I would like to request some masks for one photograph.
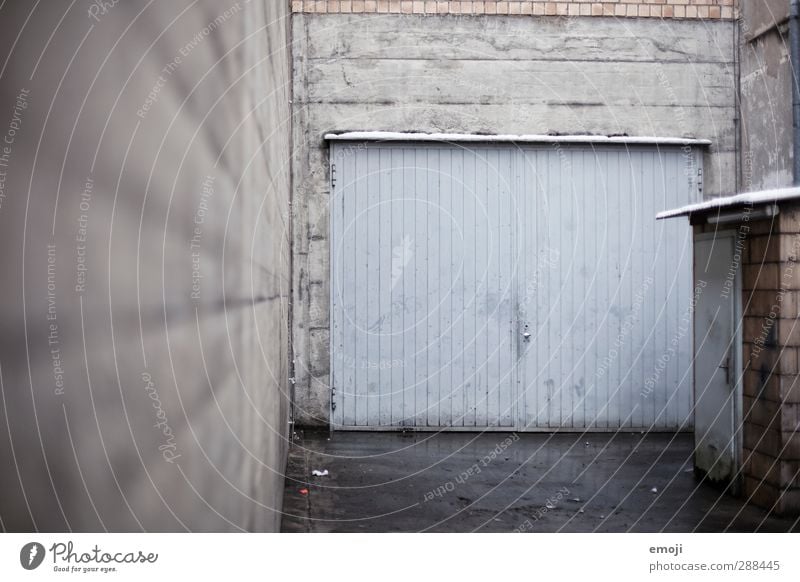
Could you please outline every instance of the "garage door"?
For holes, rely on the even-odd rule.
[[[698,199],[697,152],[678,147],[555,144],[525,145],[380,142],[332,143],[331,258],[331,344],[332,424],[334,429],[595,430],[688,428],[691,418],[691,251],[689,227],[676,221],[655,222],[655,213]]]

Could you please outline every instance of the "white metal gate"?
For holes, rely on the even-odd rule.
[[[742,425],[741,361],[741,332],[736,323],[740,318],[741,308],[739,301],[741,289],[736,258],[736,230],[696,235],[694,243],[694,272],[696,301],[694,335],[695,357],[694,383],[695,389],[695,467],[703,472],[710,480],[725,483],[734,481],[733,488],[739,487],[735,481],[741,461],[741,431],[736,429]]]
[[[697,200],[699,153],[687,147],[556,144],[538,145],[375,142],[333,142],[332,146],[331,263],[331,344],[332,424],[335,429],[424,429],[609,430],[651,428],[670,430],[687,428],[691,418],[691,248],[689,227],[676,221],[655,222],[656,212]]]

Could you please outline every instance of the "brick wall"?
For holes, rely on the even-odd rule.
[[[608,0],[599,2],[595,0],[568,0],[554,1],[540,0],[518,1],[485,0],[455,1],[426,0],[291,0],[292,12],[321,13],[394,13],[398,14],[521,15],[642,17],[708,19],[733,19],[736,15],[735,0]]]
[[[800,268],[800,204],[790,208],[782,206],[776,221],[753,221],[749,226],[742,266],[743,311],[744,319],[743,342],[743,360],[745,368],[743,395],[743,481],[745,497],[760,506],[774,509],[780,513],[797,513],[800,509],[800,378],[798,359],[800,348]]]

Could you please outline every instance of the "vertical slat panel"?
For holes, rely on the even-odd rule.
[[[445,297],[439,286],[440,263],[443,250],[440,244],[440,218],[442,213],[439,189],[439,182],[441,174],[440,163],[440,150],[432,147],[428,150],[427,195],[427,202],[424,208],[426,223],[426,234],[425,245],[427,250],[427,285],[428,311],[426,321],[427,370],[426,379],[426,388],[428,396],[428,408],[425,425],[431,427],[441,426],[440,411],[443,360],[442,356],[444,339],[440,325],[442,304]]]
[[[670,279],[669,272],[670,260],[664,251],[669,244],[665,237],[666,223],[659,220],[653,227],[654,248],[653,263],[656,272],[655,287],[658,293],[656,328],[659,332],[656,345],[657,361],[660,370],[663,366],[660,381],[661,389],[656,391],[653,398],[654,412],[651,425],[657,430],[666,428],[667,406],[669,392],[671,360],[675,357],[669,352],[672,331],[672,322],[668,320],[670,296]],[[650,190],[645,197],[645,212],[657,213],[664,204],[664,193],[659,183],[663,174],[663,158],[655,152],[647,154],[649,179],[646,183]],[[666,358],[663,364],[660,358]],[[638,390],[635,396],[639,396]]]
[[[497,169],[493,171],[494,177],[487,191],[486,208],[486,220],[488,237],[486,251],[486,338],[487,342],[486,379],[486,392],[485,421],[488,426],[498,426],[499,412],[498,387],[500,380],[499,357],[498,350],[502,348],[500,340],[500,299],[502,295],[499,272],[500,266],[499,240],[500,234],[499,199],[508,195],[508,151],[495,149],[492,153],[497,153]]]
[[[552,391],[551,357],[550,342],[551,319],[553,312],[550,302],[550,291],[552,271],[546,271],[541,268],[539,249],[557,249],[554,241],[549,237],[549,225],[553,211],[553,206],[548,195],[548,190],[545,186],[549,181],[548,151],[535,151],[533,157],[533,166],[530,177],[533,181],[530,190],[534,195],[529,202],[530,208],[529,216],[536,221],[536,243],[532,251],[533,263],[531,267],[535,276],[540,278],[534,297],[537,314],[536,326],[533,331],[535,344],[534,349],[535,358],[533,362],[535,367],[530,375],[529,385],[535,385],[537,392],[537,400],[533,412],[535,418],[531,426],[537,428],[549,426],[550,402]],[[530,359],[528,367],[530,371]]]
[[[608,303],[603,307],[607,325],[609,346],[613,346],[618,334],[618,328],[614,316],[615,310],[619,309],[620,285],[620,252],[625,244],[621,242],[621,222],[637,218],[635,208],[625,207],[619,202],[622,197],[629,199],[632,191],[630,176],[634,169],[626,152],[626,161],[621,161],[618,152],[604,152],[604,161],[598,168],[601,178],[607,189],[607,197],[609,225],[614,224],[614,229],[609,226],[608,267]],[[624,408],[627,397],[626,391],[621,379],[621,347],[615,351],[609,367],[607,377],[608,384],[607,388],[609,396],[608,428],[620,428],[620,413]]]
[[[642,396],[642,388],[651,351],[650,336],[654,330],[649,307],[654,300],[653,285],[649,284],[646,299],[639,310],[637,325],[630,332],[632,352],[636,360],[636,366],[629,375],[632,384],[634,384],[635,401],[634,408],[628,412],[631,418],[630,425],[640,427],[649,426],[650,411],[648,398]],[[640,251],[632,262],[632,267],[641,273],[637,280],[640,289],[644,289],[644,282],[652,280],[654,274],[652,270],[653,266],[648,251],[648,235],[655,225],[647,223],[644,219],[644,206],[642,201],[647,196],[641,192],[644,184],[642,171],[637,164],[629,164],[631,171],[626,174],[631,179],[627,182],[635,200],[632,207],[633,212],[631,229],[635,236]]]
[[[380,426],[379,404],[380,400],[380,370],[381,366],[380,349],[380,277],[382,269],[380,239],[380,195],[379,188],[380,184],[379,161],[380,149],[369,149],[364,152],[366,159],[366,175],[363,179],[366,183],[366,205],[361,212],[361,219],[366,221],[367,236],[364,242],[367,254],[366,271],[366,318],[363,333],[367,345],[365,351],[367,361],[366,368],[366,424],[370,426]]]
[[[488,387],[487,378],[490,348],[488,341],[488,284],[489,270],[488,249],[490,234],[488,211],[488,192],[491,187],[496,192],[498,157],[496,149],[481,149],[476,152],[475,161],[476,176],[474,220],[473,234],[475,241],[476,288],[474,310],[475,321],[474,352],[475,369],[474,376],[474,426],[485,426],[487,418]]]
[[[608,304],[603,308],[608,328],[608,348],[612,355],[608,376],[609,410],[609,428],[617,428],[622,426],[622,418],[629,405],[629,389],[626,381],[627,361],[624,354],[628,342],[617,343],[620,333],[619,313],[623,308],[623,271],[629,266],[625,266],[626,252],[631,246],[631,230],[625,226],[625,222],[640,218],[635,204],[635,195],[629,177],[621,173],[627,169],[631,172],[635,165],[631,150],[621,152],[616,150],[604,151],[598,166],[598,173],[607,190],[607,197],[609,208],[609,272],[609,291]]]
[[[665,270],[666,265],[661,258],[661,249],[663,233],[663,221],[652,225],[650,230],[642,233],[643,243],[649,239],[648,268],[652,274],[656,296],[653,313],[653,326],[648,332],[652,339],[652,348],[656,365],[659,366],[659,359],[666,354],[668,327],[664,317],[663,310],[667,297]],[[658,164],[657,152],[647,151],[641,153],[642,183],[642,214],[645,215],[649,212],[656,213],[656,191],[654,182]],[[653,407],[649,416],[645,416],[644,425],[653,430],[660,430],[663,416],[663,410],[666,403],[666,396],[664,388],[665,380],[663,370],[659,375],[659,383],[662,387],[644,400]],[[639,390],[634,391],[634,406],[643,401]]]
[[[530,423],[531,428],[548,427],[550,393],[551,389],[550,358],[550,319],[551,315],[550,294],[551,272],[541,269],[539,249],[556,248],[549,236],[549,224],[552,207],[545,184],[549,181],[547,151],[532,151],[528,158],[531,162],[528,171],[528,178],[531,182],[528,188],[530,193],[528,217],[537,224],[534,232],[535,240],[530,256],[533,260],[529,267],[533,277],[538,277],[538,284],[533,297],[531,306],[537,313],[535,324],[532,330],[534,345],[527,348],[527,353],[533,352],[533,357],[526,358],[528,375],[527,382],[529,388],[534,387],[536,391],[536,399],[531,411],[534,419]],[[523,225],[522,232],[527,232]]]
[[[526,429],[532,417],[531,410],[535,409],[537,385],[534,378],[529,378],[525,368],[525,363],[528,359],[536,357],[536,346],[539,340],[536,323],[535,281],[533,277],[535,265],[531,265],[531,258],[535,258],[536,229],[536,217],[532,211],[533,205],[528,201],[535,197],[530,176],[532,163],[530,158],[535,154],[522,149],[517,153],[517,171],[518,177],[512,209],[512,217],[514,228],[512,233],[515,251],[514,264],[516,272],[518,304],[512,307],[517,323],[512,340],[518,348],[514,355],[513,364],[515,368],[517,392],[514,396],[518,416],[515,420],[520,431]],[[531,333],[530,341],[526,342],[520,336],[526,332]]]
[[[608,270],[609,222],[608,193],[607,184],[601,183],[599,170],[600,158],[598,152],[592,152],[590,157],[591,167],[590,179],[596,184],[594,191],[597,203],[596,210],[598,221],[594,236],[598,278],[596,284],[597,294],[595,304],[597,322],[598,370],[595,376],[595,397],[596,401],[595,426],[599,429],[604,429],[608,427],[608,368],[611,356],[609,352],[611,346],[608,342],[608,324],[605,311],[608,304]]]
[[[615,213],[616,221],[619,226],[616,241],[615,294],[614,308],[610,315],[612,326],[612,337],[619,338],[622,334],[620,315],[627,308],[627,290],[630,279],[630,270],[635,269],[630,250],[638,243],[638,238],[631,226],[642,224],[643,217],[641,205],[642,183],[638,178],[634,187],[620,188],[620,195],[614,196],[616,178],[621,170],[627,166],[634,168],[637,174],[641,173],[640,160],[636,151],[629,150],[625,152],[615,152],[616,170],[608,172],[610,181],[609,194],[615,198]],[[623,339],[618,349],[616,381],[619,385],[615,425],[621,427],[628,426],[631,422],[632,403],[631,398],[630,354],[632,350],[631,343]]]
[[[574,407],[572,384],[575,360],[573,350],[577,332],[575,325],[575,316],[578,303],[573,291],[577,268],[575,251],[574,200],[569,172],[565,166],[563,156],[566,155],[563,148],[554,148],[558,171],[559,192],[561,211],[559,225],[562,246],[567,254],[567,262],[562,273],[561,298],[562,309],[561,316],[562,333],[560,390],[561,394],[561,428],[571,428],[573,423]]]
[[[651,335],[654,331],[654,320],[650,318],[648,305],[654,301],[651,284],[647,301],[641,306],[637,324],[629,333],[631,339],[626,341],[630,348],[623,356],[625,362],[635,359],[635,365],[627,364],[626,393],[631,393],[632,403],[621,407],[622,423],[626,416],[630,417],[629,426],[645,427],[651,424],[651,414],[648,399],[643,397],[641,388],[646,370],[646,363],[652,350]],[[638,273],[634,280],[634,285],[639,289],[644,289],[644,282],[654,276],[652,258],[648,250],[649,244],[648,240],[656,225],[645,221],[645,199],[653,193],[647,191],[647,177],[649,170],[643,167],[644,155],[636,151],[636,156],[628,165],[631,169],[626,189],[631,192],[631,232],[639,250],[631,262],[631,269]]]
[[[518,182],[516,171],[516,150],[507,151],[506,159],[507,177],[504,189],[498,199],[498,233],[495,244],[498,263],[498,284],[500,295],[497,301],[498,348],[497,353],[498,377],[495,388],[498,411],[497,416],[497,425],[507,427],[512,426],[512,407],[515,385],[515,377],[512,362],[515,349],[512,340],[514,315],[513,311],[516,295],[515,281],[512,276],[512,265],[515,259],[515,251],[513,243],[511,208]]]
[[[451,201],[456,224],[451,236],[451,249],[459,249],[458,253],[453,252],[451,264],[451,273],[455,273],[452,291],[451,318],[453,331],[452,384],[452,422],[454,426],[464,426],[466,411],[466,391],[465,384],[467,380],[465,356],[465,339],[467,327],[465,320],[465,299],[467,291],[466,279],[468,267],[467,263],[472,254],[468,249],[468,241],[466,231],[466,199],[470,194],[464,184],[465,170],[464,149],[454,147],[451,158]]]
[[[588,428],[594,426],[597,410],[596,390],[597,374],[600,363],[599,357],[602,349],[598,342],[599,319],[597,313],[598,279],[600,275],[597,262],[598,250],[595,244],[595,237],[599,226],[598,213],[599,206],[598,201],[599,197],[594,184],[590,179],[593,173],[594,164],[592,153],[584,150],[575,154],[580,157],[581,173],[579,178],[581,182],[581,203],[585,213],[582,251],[584,268],[586,272],[587,291],[584,306],[584,313],[589,323],[586,332],[586,351],[584,355],[583,378],[583,401],[584,426]]]
[[[682,366],[686,364],[685,355],[681,341],[682,337],[688,337],[688,330],[682,333],[681,328],[679,298],[685,270],[681,255],[686,252],[681,246],[685,242],[680,228],[675,228],[682,226],[676,221],[665,221],[665,257],[668,262],[667,275],[668,284],[670,288],[668,294],[669,299],[667,317],[670,322],[669,338],[671,342],[677,342],[677,352],[670,362],[667,387],[668,399],[667,413],[665,423],[667,427],[676,427],[680,425],[681,387]],[[678,156],[670,156],[666,161],[662,184],[663,196],[659,210],[666,210],[671,201],[669,193],[677,189]],[[687,200],[682,194],[678,200]]]
[[[392,282],[391,278],[392,244],[392,233],[391,162],[392,149],[382,148],[378,150],[379,156],[378,196],[379,202],[379,228],[378,241],[380,261],[379,286],[379,317],[378,321],[379,361],[379,416],[378,425],[383,426],[391,426],[391,414],[393,375],[397,362],[392,351]]]
[[[382,391],[388,390],[391,397],[391,425],[400,427],[404,417],[405,375],[408,364],[404,351],[405,343],[405,320],[404,287],[405,255],[407,248],[404,237],[404,213],[405,209],[403,179],[404,152],[399,148],[391,148],[391,155],[391,219],[390,260],[385,266],[389,269],[392,302],[391,339],[392,361],[397,361],[400,365],[392,367],[391,385],[382,387]]]
[[[617,224],[625,220],[632,220],[638,217],[637,208],[628,206],[633,203],[633,173],[636,171],[627,151],[624,158],[617,152],[604,152],[602,163],[598,165],[598,171],[607,191],[607,197],[609,224]],[[608,347],[614,346],[618,332],[613,313],[619,303],[620,243],[621,234],[619,228],[609,229],[608,260],[608,302],[604,307],[607,325]],[[621,368],[624,364],[621,354],[621,349],[617,348],[613,354],[607,377],[607,387],[609,403],[608,416],[608,428],[620,428],[620,411],[625,408],[623,403],[626,399],[625,388],[621,380]],[[625,205],[620,203],[621,198],[627,200]]]
[[[558,216],[553,228],[557,235],[564,259],[559,279],[558,300],[559,310],[558,325],[556,329],[558,336],[556,347],[558,358],[556,389],[558,395],[559,417],[557,424],[558,428],[568,428],[571,423],[571,402],[569,386],[572,361],[570,350],[572,333],[572,305],[571,280],[574,268],[574,259],[572,238],[565,228],[571,217],[570,208],[571,202],[563,165],[558,151],[554,149],[552,155],[554,172],[552,186],[558,199]]]
[[[356,150],[354,154],[355,160],[355,203],[353,227],[355,232],[354,252],[355,258],[354,270],[355,284],[352,290],[355,297],[354,312],[356,342],[355,375],[355,425],[360,426],[368,425],[367,418],[369,357],[368,350],[369,346],[367,310],[368,306],[369,254],[369,227],[367,218],[368,198],[368,167],[367,150]]]
[[[633,193],[635,201],[635,217],[636,221],[633,225],[634,230],[638,233],[639,243],[641,249],[641,271],[655,281],[658,279],[657,267],[652,260],[655,249],[655,241],[652,235],[655,225],[651,224],[645,224],[644,215],[647,210],[647,196],[644,192],[649,180],[649,172],[645,165],[644,154],[639,164],[632,164],[634,189]],[[645,305],[643,311],[643,323],[641,334],[644,356],[643,360],[645,371],[653,369],[660,339],[656,333],[659,292],[654,282],[653,288],[654,292],[649,301]],[[655,411],[655,394],[651,394],[644,398],[637,398],[636,402],[629,405],[623,405],[620,413],[624,415],[629,406],[635,406],[631,419],[631,426],[651,427],[654,419]]]
[[[575,347],[580,331],[577,321],[580,299],[575,293],[575,283],[577,276],[579,257],[576,253],[576,220],[577,212],[569,169],[565,163],[570,151],[559,148],[555,150],[558,167],[560,198],[562,207],[560,226],[564,249],[568,254],[569,259],[564,271],[561,291],[563,307],[562,316],[563,335],[562,344],[562,370],[561,375],[562,417],[561,428],[573,428],[575,401],[573,387],[575,383],[574,375],[576,359]]]
[[[427,241],[427,225],[428,209],[427,205],[428,165],[429,148],[420,148],[416,150],[415,173],[415,182],[413,195],[414,213],[414,287],[413,310],[415,314],[413,331],[415,368],[414,389],[415,395],[414,426],[427,426],[427,413],[430,407],[428,391],[428,358],[429,350],[427,332],[427,322],[430,312],[430,299],[427,288],[428,266],[428,256],[437,250],[428,248]]]
[[[665,316],[668,323],[667,336],[670,342],[677,341],[680,345],[681,321],[679,301],[684,271],[681,259],[683,238],[679,227],[683,226],[677,221],[664,221],[664,258],[667,263],[668,301]],[[685,358],[678,344],[678,351],[669,363],[667,391],[668,400],[665,427],[677,427],[680,423],[679,419],[681,366],[685,364]],[[672,155],[665,158],[664,169],[660,185],[662,193],[658,211],[668,210],[671,201],[668,193],[677,191],[678,156]],[[682,194],[678,200],[680,204],[688,203]],[[688,337],[688,331],[683,335]]]
[[[651,152],[641,152],[637,158],[641,161],[637,166],[638,186],[637,195],[637,215],[640,217],[634,226],[642,253],[641,278],[650,277],[656,282],[661,277],[659,270],[663,266],[655,263],[658,243],[656,232],[658,225],[646,222],[644,218],[654,207],[652,199],[654,192],[652,185],[653,159]],[[654,353],[661,349],[662,340],[659,327],[660,323],[659,312],[662,304],[657,304],[654,309],[649,310],[645,325],[642,330],[645,352],[649,358],[655,358]],[[632,390],[632,406],[641,418],[638,425],[649,428],[654,427],[657,399],[654,394],[642,399],[640,390]],[[661,300],[656,294],[648,302],[648,306]],[[629,425],[634,426],[633,419]]]
[[[608,377],[613,356],[611,349],[613,344],[608,341],[610,337],[607,310],[610,295],[609,291],[610,281],[608,275],[610,268],[609,253],[610,237],[610,229],[607,225],[612,224],[608,198],[608,183],[601,180],[600,164],[606,159],[594,151],[591,160],[591,178],[596,185],[595,194],[598,198],[598,210],[599,222],[594,236],[597,259],[597,266],[598,274],[596,307],[598,320],[598,330],[597,334],[599,350],[600,368],[595,381],[596,386],[595,390],[597,403],[596,414],[596,426],[601,429],[609,427],[610,403],[609,384]]]
[[[454,341],[452,311],[454,288],[458,283],[458,271],[454,269],[454,255],[452,241],[453,234],[457,234],[454,214],[456,209],[452,201],[452,149],[441,149],[439,156],[438,179],[439,184],[438,241],[440,252],[438,264],[440,302],[439,313],[440,344],[439,393],[439,404],[440,426],[450,426],[453,421],[453,368],[452,363],[454,355],[453,347]]]
[[[681,359],[680,357],[678,388],[679,392],[678,423],[683,423],[685,419],[689,426],[693,426],[693,415],[692,364],[693,354],[691,342],[684,339],[680,342]],[[680,228],[680,224],[674,221],[671,227],[680,233],[675,238],[676,250],[675,255],[679,256],[681,279],[692,281],[692,234],[689,228]],[[688,306],[693,294],[692,285],[677,284],[679,290],[676,310],[680,321],[683,316],[683,312]],[[684,168],[683,155],[675,155],[675,171],[676,181],[679,185],[688,183]],[[697,202],[688,188],[677,188],[683,197],[681,205]],[[687,314],[687,323],[681,327],[685,339],[691,337],[691,320]]]
[[[646,248],[645,233],[652,232],[652,225],[646,221],[643,200],[651,194],[642,178],[644,160],[640,151],[634,149],[616,154],[618,159],[616,172],[619,176],[620,192],[620,223],[626,224],[620,252],[626,252],[620,268],[621,293],[619,303],[623,317],[621,324],[614,332],[618,338],[620,386],[618,390],[620,396],[617,414],[617,426],[642,426],[646,419],[645,409],[640,405],[641,365],[641,355],[646,349],[646,336],[652,329],[641,326],[625,329],[625,318],[631,316],[632,298],[644,277],[652,267]],[[609,386],[609,390],[613,390],[615,386]]]
[[[415,274],[418,260],[417,249],[418,241],[414,240],[415,230],[416,208],[415,197],[416,175],[416,151],[410,147],[402,149],[403,155],[403,225],[401,246],[410,245],[410,254],[409,261],[400,267],[403,289],[403,353],[407,364],[404,369],[403,402],[403,426],[413,426],[416,414],[416,394],[415,390],[416,372],[416,321]]]
[[[350,150],[346,150],[342,157],[342,194],[343,200],[342,247],[340,256],[343,263],[342,285],[339,291],[343,307],[342,319],[345,326],[345,348],[343,352],[343,362],[345,370],[345,378],[340,392],[343,411],[342,423],[347,426],[354,426],[356,421],[356,403],[355,392],[356,388],[357,354],[356,293],[356,271],[355,267],[356,237],[355,220],[357,211],[355,154]]]
[[[550,319],[550,352],[551,370],[550,379],[552,386],[549,426],[553,428],[561,428],[564,417],[564,412],[562,404],[564,373],[563,375],[562,357],[566,331],[565,320],[565,299],[563,291],[564,279],[570,266],[571,258],[568,249],[564,243],[563,222],[563,200],[561,188],[561,171],[557,152],[550,150],[548,154],[548,181],[546,185],[547,190],[552,193],[550,199],[552,206],[553,218],[548,227],[550,237],[561,250],[562,259],[559,271],[553,273],[551,288],[552,294],[549,299],[553,313]]]
[[[657,360],[663,353],[663,343],[662,339],[663,331],[658,328],[658,313],[662,304],[663,296],[663,276],[659,271],[660,266],[654,263],[657,241],[655,235],[655,225],[650,222],[646,223],[644,217],[648,212],[652,212],[652,191],[647,195],[639,195],[637,207],[641,210],[637,213],[638,220],[634,225],[641,233],[643,256],[643,272],[648,274],[653,280],[652,293],[649,294],[650,300],[646,302],[643,310],[644,314],[642,333],[644,339],[643,343],[645,347],[644,370],[647,375],[656,369]],[[653,426],[657,414],[658,388],[646,398],[637,400],[641,403],[642,415],[640,426],[649,428]],[[636,167],[637,191],[643,191],[651,182],[651,170],[643,163]],[[661,386],[663,381],[660,377],[657,382],[657,386]],[[646,153],[641,157],[649,157]]]
[[[572,406],[572,427],[585,427],[586,356],[590,348],[592,321],[592,315],[587,309],[587,301],[591,294],[591,280],[585,245],[588,227],[587,196],[584,190],[583,178],[585,174],[582,151],[570,150],[563,153],[572,200],[574,221],[570,223],[570,232],[574,235],[575,261],[573,271],[574,277],[571,291],[575,298],[575,313],[572,325],[574,331],[572,343],[572,380],[570,386],[573,401]]]
[[[682,396],[679,417],[680,423],[686,418],[689,426],[693,426],[693,391],[692,387],[693,377],[692,371],[693,349],[692,343],[688,341],[681,342],[683,356],[683,360],[680,368],[682,381],[680,387]],[[682,276],[689,280],[693,281],[692,262],[692,238],[691,229],[682,229],[680,246],[681,252]],[[679,285],[681,291],[679,295],[679,312],[681,317],[685,308],[689,303],[693,295],[693,285]],[[676,162],[677,170],[677,183],[686,185],[687,181],[685,176],[683,158],[679,156]],[[677,190],[685,194],[683,205],[697,201],[689,190],[681,188]],[[691,338],[691,327],[685,336]]]
[[[532,374],[538,390],[537,405],[534,413],[536,419],[532,426],[536,428],[551,427],[550,421],[554,417],[552,400],[555,396],[554,351],[555,344],[554,319],[557,315],[555,300],[558,296],[558,271],[539,268],[537,274],[542,278],[535,299],[539,314],[535,332],[536,340],[537,356]],[[558,209],[550,193],[550,150],[537,151],[535,157],[534,188],[535,198],[531,202],[537,222],[537,244],[533,254],[535,270],[537,263],[541,265],[538,249],[560,249],[557,241],[550,233]],[[559,270],[563,262],[563,257],[559,258]]]
[[[464,287],[465,291],[464,318],[464,345],[465,380],[464,384],[465,400],[464,426],[475,426],[476,396],[476,376],[477,306],[478,273],[477,252],[478,243],[475,230],[477,207],[476,200],[478,195],[476,190],[480,189],[475,152],[464,150],[464,174],[465,180],[464,191],[464,223],[465,245],[464,259],[465,269]]]
[[[639,279],[643,280],[647,277],[657,278],[660,266],[654,263],[658,242],[655,234],[658,225],[645,220],[645,216],[654,208],[652,199],[654,192],[652,185],[653,157],[650,151],[637,152],[636,165],[638,179],[635,193],[637,221],[633,225],[637,243],[642,250],[641,265],[638,261],[632,266],[639,274]],[[651,397],[643,401],[641,395],[641,390],[637,389],[639,381],[635,376],[631,376],[632,381],[631,394],[630,408],[635,412],[631,417],[630,426],[637,424],[644,427],[652,427],[655,419],[655,400]],[[645,347],[645,353],[650,354],[657,349],[661,338],[655,337],[658,330],[660,304],[647,319],[648,323],[641,331]],[[634,416],[639,418],[634,422]],[[647,303],[653,303],[652,299]]]
[[[657,360],[662,359],[658,366],[662,368],[660,381],[661,386],[654,400],[655,411],[654,424],[657,430],[664,430],[669,426],[667,421],[669,412],[670,387],[673,377],[672,370],[673,360],[677,358],[679,354],[670,352],[670,346],[675,330],[675,323],[669,319],[671,302],[673,301],[671,290],[675,264],[672,258],[668,254],[673,242],[668,240],[669,233],[667,224],[660,220],[655,229],[655,236],[657,241],[654,262],[658,267],[660,302],[658,308],[658,329],[662,331],[660,344],[657,349]],[[664,166],[655,153],[653,157],[654,173],[652,177],[653,184],[652,209],[656,214],[665,204],[665,193],[663,187]]]

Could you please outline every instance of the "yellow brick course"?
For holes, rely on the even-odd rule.
[[[469,0],[463,1],[417,0],[291,0],[292,12],[319,13],[378,13],[430,15],[435,14],[539,16],[591,16],[621,18],[665,18],[719,20],[730,20],[737,17],[737,0],[564,0],[557,1],[543,0],[510,1],[502,0]]]

